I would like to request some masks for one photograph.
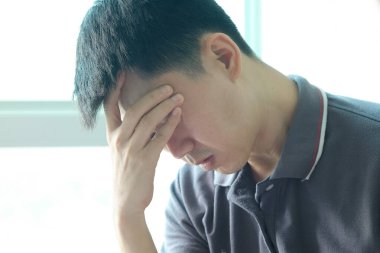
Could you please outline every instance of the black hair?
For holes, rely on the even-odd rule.
[[[91,128],[95,125],[97,111],[109,93],[115,86],[117,75],[121,70],[133,70],[145,77],[152,77],[170,70],[177,70],[192,74],[202,73],[203,69],[200,57],[200,38],[207,32],[218,32],[225,33],[237,44],[244,54],[256,59],[253,52],[240,34],[228,15],[224,11],[214,0],[97,0],[87,13],[81,25],[77,43],[75,83],[74,97],[76,97],[85,127]]]

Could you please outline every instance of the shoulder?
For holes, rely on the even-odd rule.
[[[353,121],[358,120],[367,120],[375,124],[380,124],[380,104],[372,102],[357,99],[329,94],[327,94],[328,98],[328,103],[329,111],[338,112],[344,116],[353,120]]]
[[[362,169],[367,163],[376,164],[377,169],[380,165],[380,104],[351,98],[332,95],[328,94],[328,111],[324,152],[332,154],[331,160],[335,160],[341,164],[347,162],[347,166],[351,167],[354,164]]]
[[[327,130],[326,134],[339,137],[345,142],[349,142],[358,146],[363,145],[372,149],[380,150],[380,104],[375,103],[351,98],[332,95],[328,95],[328,107]]]

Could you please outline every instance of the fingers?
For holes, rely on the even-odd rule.
[[[146,149],[152,149],[152,151],[156,150],[160,150],[164,149],[165,146],[169,140],[181,119],[181,116],[182,112],[181,108],[178,107],[173,110],[169,116],[167,121],[160,128],[153,139],[150,141],[150,145],[146,147],[148,148]],[[154,153],[150,151],[149,151],[148,153]]]
[[[155,131],[158,126],[161,126],[160,129],[167,123],[161,123],[169,116],[170,119],[172,111],[182,104],[184,100],[183,95],[177,94],[165,100],[145,114],[136,127],[132,137],[130,141],[133,146],[137,148],[142,148],[146,146],[151,140],[152,133]],[[164,134],[159,131],[158,134]]]
[[[166,99],[169,98],[173,91],[172,87],[168,86],[169,85],[164,85],[164,86],[157,88],[144,96],[133,105],[129,109],[128,107],[124,116],[123,121],[121,128],[121,134],[123,139],[129,139],[135,131],[139,123],[144,117],[148,113]],[[166,113],[169,114],[170,110]],[[148,125],[148,123],[142,123]]]
[[[109,94],[104,103],[107,127],[107,137],[108,143],[117,149],[119,149],[126,145],[136,151],[142,150],[147,144],[152,142],[152,147],[162,147],[155,153],[160,153],[167,141],[173,133],[180,117],[181,110],[176,108],[182,105],[184,99],[182,95],[177,94],[173,96],[173,88],[168,85],[165,85],[157,88],[145,95],[134,104],[126,108],[125,114],[123,119],[121,119],[121,113],[119,107],[120,94],[127,75],[123,72],[118,78],[116,88]],[[157,127],[159,130],[155,141],[151,142],[151,137]]]
[[[113,90],[111,92],[105,100],[104,103],[104,109],[106,118],[107,130],[107,136],[108,136],[118,128],[122,123],[120,114],[120,110],[118,104],[119,99],[121,90],[124,83],[125,82],[126,74],[124,71],[118,78],[117,81],[116,88]]]

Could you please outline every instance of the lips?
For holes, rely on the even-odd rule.
[[[205,158],[204,159],[195,161],[194,163],[195,165],[199,165],[203,163],[209,159],[210,159],[211,156],[209,156]]]
[[[194,164],[202,167],[202,168],[206,170],[209,170],[213,169],[214,160],[214,156],[212,155],[202,160],[200,160],[194,163]]]

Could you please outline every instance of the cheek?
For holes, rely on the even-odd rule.
[[[231,145],[232,138],[236,133],[236,129],[233,129],[235,124],[232,122],[231,113],[231,107],[227,101],[223,98],[219,99],[211,95],[211,99],[200,99],[198,96],[196,100],[186,100],[182,107],[183,112],[182,117],[182,125],[181,129],[186,129],[187,134],[192,138],[201,143],[210,147],[218,147],[219,150],[222,145]],[[220,94],[216,94],[217,97]]]
[[[224,127],[225,125],[216,115],[211,113],[199,112],[200,113],[184,114],[182,123],[184,127],[181,129],[186,129],[188,135],[196,141],[206,146],[211,147],[216,147],[221,145],[226,142],[226,136],[228,133]]]

